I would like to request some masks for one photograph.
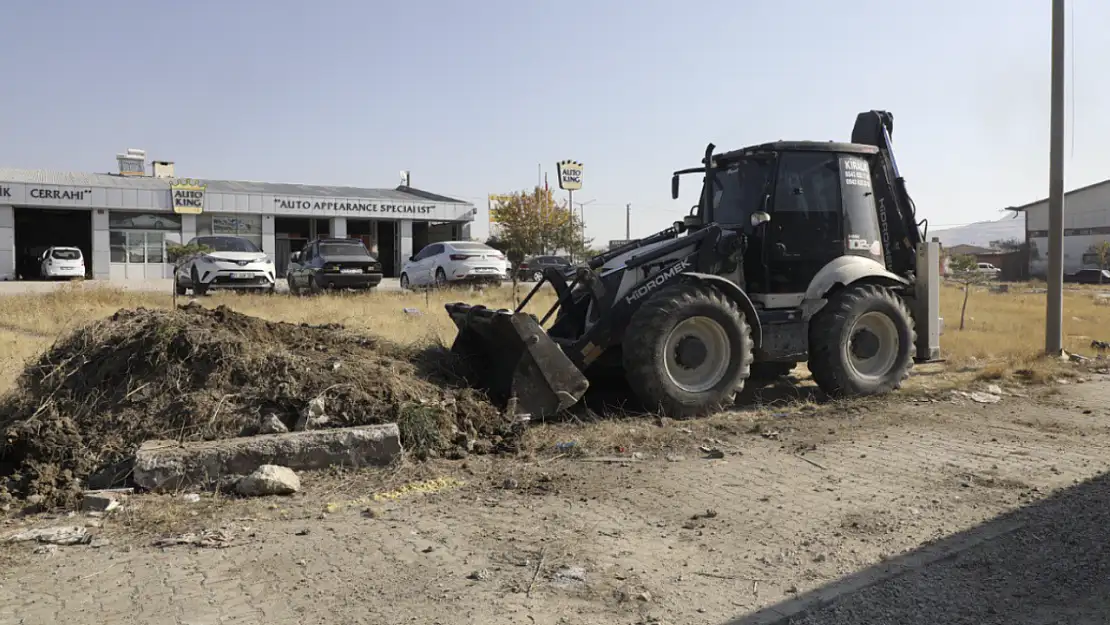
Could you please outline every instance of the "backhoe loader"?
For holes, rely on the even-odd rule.
[[[799,362],[805,362],[819,388],[832,397],[886,394],[900,387],[914,363],[939,359],[939,243],[927,241],[894,157],[892,146],[893,115],[875,110],[858,114],[850,142],[777,141],[717,154],[709,143],[700,167],[674,172],[671,197],[677,199],[682,175],[702,174],[701,199],[685,219],[660,232],[592,258],[571,277],[552,268],[513,311],[459,303],[445,306],[458,331],[452,350],[470,364],[472,381],[499,405],[535,419],[553,415],[576,404],[588,390],[593,370],[619,369],[645,408],[680,419],[728,408],[749,378],[784,375]],[[553,286],[558,300],[541,319],[524,309],[545,282]]]

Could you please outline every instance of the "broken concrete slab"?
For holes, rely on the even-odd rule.
[[[99,490],[97,491],[85,491],[82,496],[81,501],[81,510],[87,512],[108,512],[113,510],[120,506],[122,501],[129,493],[122,492],[121,490]]]
[[[249,496],[286,495],[292,494],[300,490],[300,479],[294,471],[286,467],[274,465],[263,465],[251,474],[240,479],[236,485],[236,490],[240,495]]]
[[[252,473],[263,465],[280,465],[297,471],[321,469],[332,466],[358,467],[390,465],[403,454],[398,427],[396,423],[335,429],[317,430],[199,442],[148,441],[136,452],[133,475],[135,485],[148,490],[175,490],[191,487],[202,488],[229,487],[241,477]]]
[[[54,545],[70,545],[85,544],[91,541],[91,536],[85,527],[77,526],[61,526],[57,527],[33,529],[15,533],[4,537],[4,542],[36,542]]]

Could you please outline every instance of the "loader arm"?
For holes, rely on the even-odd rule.
[[[906,277],[915,272],[918,246],[925,239],[918,227],[926,221],[917,222],[915,206],[906,188],[905,180],[900,174],[894,154],[891,137],[893,130],[893,115],[886,111],[874,110],[858,114],[852,133],[851,142],[874,146],[879,149],[876,166],[872,167],[873,188],[875,192],[882,241],[887,269],[896,274]]]

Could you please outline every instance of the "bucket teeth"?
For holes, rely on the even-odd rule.
[[[588,382],[583,374],[541,327],[535,317],[526,313],[490,309],[483,306],[457,303],[446,305],[446,310],[459,330],[451,350],[462,359],[469,371],[470,383],[485,392],[497,406],[515,416],[526,416],[535,419],[553,415],[576,404],[588,389]]]

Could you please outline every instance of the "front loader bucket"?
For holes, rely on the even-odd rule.
[[[455,303],[446,305],[446,311],[459,329],[451,351],[464,359],[469,369],[470,383],[483,391],[502,409],[508,409],[512,403],[514,416],[527,416],[536,419],[552,415],[573,405],[583,396],[589,385],[585,376],[547,334],[532,315],[526,313],[489,309],[483,306]]]

